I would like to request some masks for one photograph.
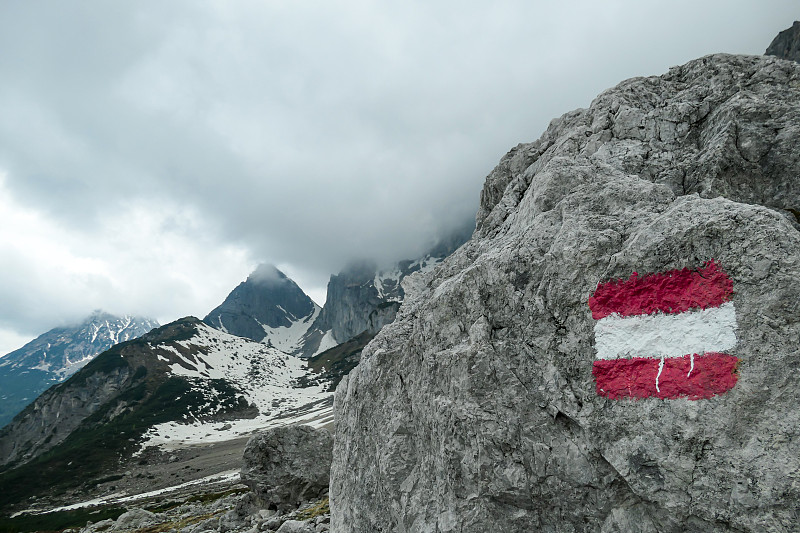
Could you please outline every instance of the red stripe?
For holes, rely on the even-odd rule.
[[[599,360],[594,362],[593,373],[596,379],[597,394],[612,399],[657,397],[663,399],[687,398],[691,400],[707,399],[730,390],[737,383],[737,371],[738,357],[720,353],[708,353],[694,356],[694,366],[691,370],[691,359],[689,355],[681,357],[665,359],[660,376],[658,374],[660,359],[642,358]],[[656,390],[656,379],[658,375],[658,390]]]
[[[675,314],[698,308],[702,309],[718,306],[730,300],[733,291],[732,282],[715,261],[711,260],[705,264],[703,268],[691,270],[687,268],[660,273],[651,273],[640,277],[635,271],[628,280],[622,279],[599,283],[595,292],[588,302],[594,319],[598,320],[615,313],[625,316],[651,314],[659,311],[664,313]]]

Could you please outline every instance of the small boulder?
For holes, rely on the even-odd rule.
[[[256,435],[250,439],[244,451],[241,475],[242,482],[250,487],[265,507],[285,511],[293,510],[300,502],[324,497],[328,490],[330,469],[332,458],[333,438],[327,430],[295,425],[271,429]]]
[[[294,520],[285,521],[277,531],[277,533],[315,533],[316,531],[315,527],[311,523],[302,521]]]
[[[112,531],[130,531],[147,527],[159,522],[160,518],[157,514],[141,509],[134,508],[120,515],[114,524],[109,530]]]

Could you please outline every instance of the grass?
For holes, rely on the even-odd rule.
[[[325,498],[313,506],[306,509],[301,510],[296,513],[297,518],[296,519],[301,521],[305,521],[330,513],[329,498]]]
[[[188,526],[195,524],[226,512],[226,509],[224,509],[199,515],[195,515],[179,519],[175,521],[170,521],[136,530],[136,533],[162,533],[173,530],[178,531]]]
[[[73,528],[83,528],[89,520],[94,523],[107,519],[115,520],[127,510],[125,508],[113,506],[98,508],[89,508],[19,516],[14,518],[0,517],[0,533],[24,533],[33,532],[54,533]],[[144,507],[149,511],[155,513],[161,513],[180,506],[186,503],[210,503],[230,495],[249,492],[248,488],[239,487],[224,491],[202,494],[196,494],[183,501],[172,501],[160,505]],[[227,511],[223,509],[216,511],[169,521],[138,530],[137,533],[160,533],[175,529],[179,530]]]
[[[108,402],[87,418],[65,440],[35,459],[16,468],[0,474],[0,486],[5,487],[0,493],[0,509],[4,510],[30,497],[54,491],[58,494],[68,489],[95,485],[90,480],[107,477],[109,472],[115,469],[121,456],[126,455],[149,427],[164,422],[181,419],[184,413],[196,411],[197,406],[205,403],[202,394],[193,390],[189,382],[179,377],[172,377],[160,383],[143,381]],[[236,402],[239,393],[225,382],[215,380],[211,383],[225,398],[224,403],[232,412],[244,407]],[[111,416],[120,405],[128,406],[116,416]]]
[[[220,492],[201,494],[196,494],[183,501],[170,501],[159,505],[146,507],[146,510],[156,513],[164,512],[187,503],[210,503],[233,494],[241,494],[249,491],[250,489],[241,487],[239,488],[235,488]]]
[[[116,519],[127,510],[120,507],[107,507],[100,509],[79,509],[67,511],[63,511],[34,515],[22,515],[12,518],[0,517],[0,533],[46,532],[59,532],[65,529],[84,527],[88,521],[95,522],[107,519]]]

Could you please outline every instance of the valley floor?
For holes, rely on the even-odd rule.
[[[138,453],[122,462],[116,471],[110,473],[90,490],[75,490],[59,495],[44,495],[28,503],[25,510],[15,514],[36,514],[110,505],[133,507],[152,503],[158,500],[181,499],[197,494],[230,490],[238,484],[244,448],[252,435],[258,431],[282,425],[305,424],[318,428],[332,426],[332,400],[328,399],[304,407],[259,427],[251,427],[245,435],[240,433],[241,427],[216,423],[221,427],[185,426],[185,435],[179,431],[171,433],[172,438],[158,442],[147,441]],[[210,436],[203,440],[202,434]]]

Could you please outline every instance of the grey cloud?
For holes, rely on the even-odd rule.
[[[509,147],[538,137],[553,117],[587,104],[597,93],[629,76],[659,74],[672,65],[712,52],[761,53],[775,34],[796,19],[796,2],[527,2],[210,2],[94,2],[4,2],[0,8],[0,156],[0,168],[8,172],[7,185],[17,202],[43,211],[77,234],[92,235],[96,224],[134,199],[160,210],[172,205],[190,207],[202,217],[211,254],[215,244],[234,243],[248,250],[254,260],[292,265],[317,288],[349,259],[368,254],[383,262],[413,255],[475,214],[483,178]],[[4,287],[8,299],[26,305],[13,288]]]

